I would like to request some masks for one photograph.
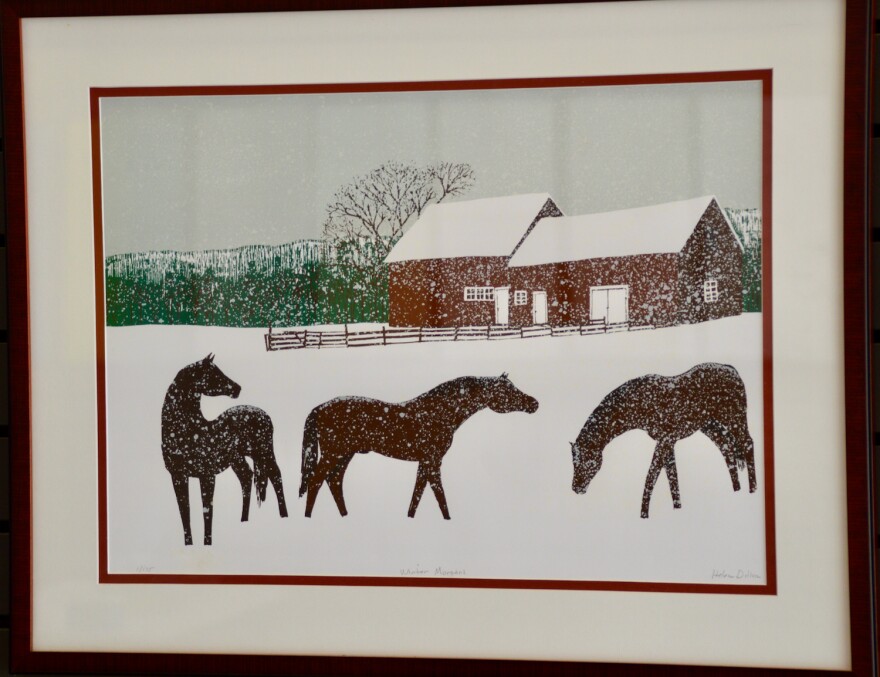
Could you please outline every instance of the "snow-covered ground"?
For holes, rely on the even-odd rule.
[[[195,327],[131,327],[107,329],[109,571],[113,573],[273,574],[355,576],[453,576],[476,578],[763,584],[766,580],[764,510],[764,460],[761,314],[750,314],[697,325],[604,335],[265,352],[262,330]],[[417,465],[372,454],[358,455],[349,466],[344,485],[349,515],[341,518],[326,486],[321,490],[312,518],[304,518],[304,499],[298,498],[303,423],[312,407],[339,395],[362,395],[390,401],[405,401],[444,381],[463,375],[498,375],[503,373],[541,404],[536,414],[479,412],[459,429],[441,471],[452,520],[444,521],[431,491],[426,491],[414,520],[407,517]],[[719,449],[699,433],[676,446],[682,508],[674,511],[664,473],[656,485],[647,520],[640,517],[641,496],[654,445],[642,430],[625,433],[606,448],[604,464],[585,495],[573,494],[570,446],[591,411],[607,393],[626,380],[649,373],[678,374],[705,360],[735,365],[747,386],[749,427],[756,446],[758,493],[748,494],[745,470],[740,473],[743,490],[734,493]],[[170,477],[162,462],[159,415],[166,390],[180,368],[212,352],[219,368],[242,387],[240,398],[204,398],[203,411],[211,419],[233,405],[251,404],[266,410],[274,422],[276,455],[282,471],[290,517],[281,520],[272,491],[259,509],[253,497],[250,522],[240,523],[240,488],[231,469],[217,477],[212,547],[203,546],[198,482],[190,482],[194,545],[186,548]]]

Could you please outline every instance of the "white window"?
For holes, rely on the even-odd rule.
[[[527,301],[527,292],[524,290],[516,290],[514,293],[514,305],[526,305]]]
[[[717,279],[709,279],[704,282],[703,288],[704,298],[704,302],[711,303],[718,301],[719,295]]]
[[[494,287],[465,287],[464,294],[464,301],[494,301]]]

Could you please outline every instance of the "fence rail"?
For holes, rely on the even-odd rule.
[[[598,322],[585,325],[561,327],[542,325],[515,327],[496,325],[443,328],[417,327],[384,327],[380,329],[367,331],[350,331],[346,325],[343,330],[297,330],[273,331],[271,327],[265,337],[265,346],[267,351],[310,348],[328,348],[355,347],[448,341],[524,339],[545,336],[587,335],[620,331],[632,331],[653,328],[649,326],[631,326],[627,323],[609,324]]]

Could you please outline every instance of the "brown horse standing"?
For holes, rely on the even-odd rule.
[[[339,397],[317,406],[309,415],[305,423],[302,452],[302,480],[299,492],[300,497],[307,493],[305,516],[310,517],[320,487],[326,480],[341,515],[347,515],[343,493],[343,478],[349,463],[356,453],[375,452],[390,457],[419,463],[414,491],[408,513],[413,518],[426,485],[430,484],[445,519],[450,519],[440,475],[441,462],[452,444],[455,431],[470,417],[486,407],[498,413],[519,411],[533,413],[538,409],[538,401],[517,389],[504,373],[501,377],[462,377],[446,382],[411,400],[398,404],[360,397]]]
[[[714,363],[703,363],[682,374],[669,377],[651,374],[628,381],[607,395],[586,421],[575,443],[571,444],[574,470],[572,489],[579,494],[585,493],[590,482],[601,467],[603,450],[612,439],[632,429],[644,429],[657,443],[646,480],[640,517],[647,518],[650,498],[661,469],[665,467],[675,508],[681,508],[674,449],[675,442],[700,431],[719,447],[727,464],[734,491],[739,491],[740,485],[737,468],[747,467],[750,493],[756,491],[754,444],[747,427],[745,387],[736,369],[731,366]]]
[[[252,482],[256,486],[258,503],[265,499],[268,482],[272,483],[277,497],[281,518],[287,515],[280,470],[275,459],[273,444],[273,425],[269,416],[261,409],[248,405],[231,407],[214,420],[207,420],[201,412],[201,396],[226,396],[237,398],[242,388],[226,376],[213,362],[214,356],[210,355],[181,369],[166,392],[161,415],[162,451],[166,468],[171,476],[183,527],[186,545],[192,545],[188,484],[189,477],[199,478],[202,499],[204,527],[204,545],[212,545],[213,498],[216,475],[231,467],[241,483],[243,503],[241,521],[248,521]],[[245,456],[251,457],[254,467],[252,472]]]

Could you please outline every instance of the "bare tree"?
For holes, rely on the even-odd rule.
[[[384,164],[339,189],[328,206],[323,230],[325,239],[339,251],[345,251],[348,263],[361,266],[374,266],[381,263],[408,227],[414,223],[429,204],[439,203],[447,197],[461,195],[474,185],[474,172],[468,164],[444,162],[424,168],[392,161]]]
[[[470,165],[463,163],[442,162],[427,169],[438,183],[440,190],[440,195],[437,200],[438,203],[449,196],[456,196],[464,193],[475,184],[475,175]]]

